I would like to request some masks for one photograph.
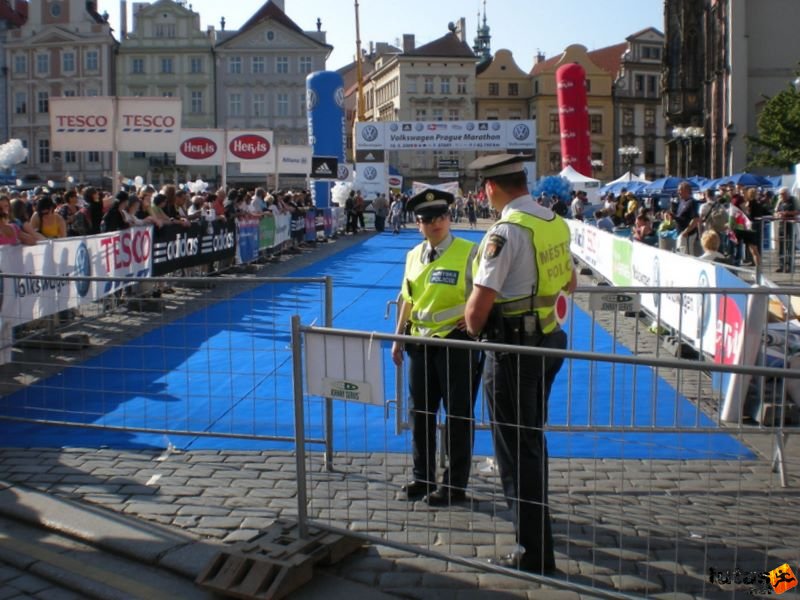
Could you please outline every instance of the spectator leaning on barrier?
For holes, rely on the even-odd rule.
[[[102,221],[104,211],[103,208],[100,192],[97,188],[90,186],[83,189],[83,196],[84,204],[88,207],[91,217],[91,221],[90,234],[95,234],[100,232],[100,224]]]
[[[31,226],[46,238],[63,238],[67,236],[67,228],[66,223],[62,217],[55,212],[55,206],[52,198],[48,195],[42,195],[37,202],[36,210],[31,219]]]
[[[31,226],[27,205],[25,201],[21,197],[11,200],[10,207],[11,222],[15,223],[20,229],[22,233],[28,236],[29,241],[24,243],[35,243],[46,238]]]
[[[107,233],[126,229],[130,227],[128,220],[124,213],[127,212],[129,197],[128,193],[124,191],[118,191],[111,206],[104,216],[101,226],[101,232]]]
[[[613,232],[615,225],[613,219],[609,215],[608,210],[604,209],[600,209],[595,212],[594,216],[596,220],[596,226],[600,229],[609,232]]]
[[[703,233],[701,237],[701,244],[703,251],[699,258],[705,260],[727,264],[729,264],[729,259],[723,254],[718,251],[720,246],[720,238],[716,231],[708,230]]]
[[[685,180],[678,185],[678,205],[675,216],[675,220],[679,233],[678,237],[679,247],[684,253],[694,256],[700,255],[699,240],[699,227],[700,223],[692,196],[691,184]]]
[[[32,245],[37,243],[36,237],[24,232],[22,228],[16,223],[11,214],[11,203],[7,195],[0,195],[0,245],[12,245],[23,244]]]
[[[779,265],[778,272],[793,272],[795,257],[795,221],[800,213],[800,204],[797,199],[790,194],[788,187],[781,187],[778,192],[774,213],[776,219],[778,219],[777,232],[779,259]]]

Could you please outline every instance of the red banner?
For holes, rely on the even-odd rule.
[[[571,166],[580,173],[588,177],[592,177],[591,162],[591,147],[589,125],[589,119],[584,68],[576,63],[561,66],[556,72],[557,92],[561,140],[562,167]]]

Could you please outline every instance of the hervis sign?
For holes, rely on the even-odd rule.
[[[609,311],[632,312],[638,312],[641,307],[641,298],[639,294],[633,293],[601,292],[592,292],[590,295],[590,301],[589,306],[592,311]]]
[[[185,165],[199,165],[218,166],[223,164],[225,140],[225,131],[217,129],[182,129],[179,143],[176,153],[176,164]]]

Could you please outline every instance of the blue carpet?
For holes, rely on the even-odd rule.
[[[319,285],[266,285],[193,313],[0,400],[1,414],[120,426],[283,436],[294,435],[289,321],[292,314],[300,314],[303,324],[322,323],[321,305],[324,295]],[[712,422],[649,368],[572,361],[565,364],[554,386],[549,409],[551,423],[572,425],[687,425],[712,426]],[[414,228],[396,236],[381,234],[291,274],[298,277],[332,276],[334,281],[334,325],[339,328],[392,332],[392,322],[384,319],[386,303],[396,297],[407,250],[420,241]],[[551,456],[582,458],[672,459],[681,458],[704,459],[750,458],[754,455],[728,434],[600,433],[550,433],[548,439]],[[131,432],[123,433],[1,422],[3,447],[68,447],[163,448],[169,443],[184,449],[231,449],[254,450],[290,446],[273,442]],[[336,450],[410,452],[409,434],[395,435],[393,410],[386,419],[382,408],[337,402],[334,411]],[[591,317],[579,311],[572,315],[573,348],[590,351]],[[310,400],[306,416],[309,437],[322,437],[323,410],[321,401]],[[629,355],[600,327],[594,327],[594,351]],[[476,433],[475,455],[492,455],[491,438],[487,431]],[[393,396],[394,380],[388,345],[384,344],[387,396]],[[479,232],[459,232],[464,237],[479,241]]]

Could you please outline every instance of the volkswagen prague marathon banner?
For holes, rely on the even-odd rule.
[[[189,227],[173,224],[154,229],[154,237],[152,269],[153,276],[165,275],[179,269],[203,265],[216,261],[233,258],[236,250],[236,222],[231,220],[196,223],[192,223]]]
[[[356,124],[356,146],[358,150],[376,149],[397,150],[531,150],[536,147],[535,120],[492,120],[490,121],[445,121],[423,122],[361,122]]]

